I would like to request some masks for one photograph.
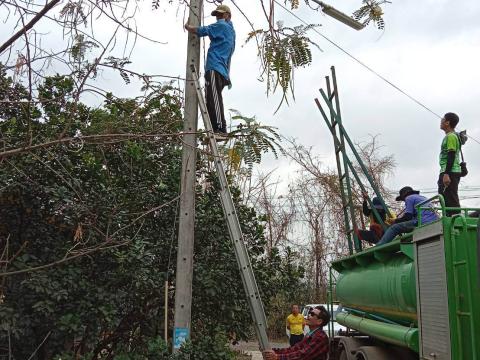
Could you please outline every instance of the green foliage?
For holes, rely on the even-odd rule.
[[[161,144],[150,141],[123,141],[113,140],[100,145],[84,143],[80,150],[65,146],[43,149],[3,161],[0,176],[0,215],[2,219],[0,238],[4,249],[19,256],[11,258],[7,271],[15,271],[54,263],[67,257],[85,254],[70,261],[42,270],[7,277],[1,292],[5,296],[0,319],[5,331],[0,335],[3,345],[9,338],[16,358],[27,358],[48,335],[43,351],[45,357],[49,358],[66,350],[98,353],[130,341],[131,349],[140,348],[159,332],[161,321],[159,314],[163,301],[163,281],[168,273],[172,277],[172,268],[167,266],[170,254],[169,243],[173,235],[176,212],[175,201],[172,206],[158,207],[175,199],[178,193],[180,146],[175,140]],[[179,102],[173,102],[168,90],[152,95],[144,105],[128,100],[110,100],[104,109],[89,109],[83,105],[78,107],[71,131],[85,135],[130,132],[177,132],[181,124]],[[43,98],[48,100],[40,110],[44,119],[35,123],[37,139],[46,141],[62,129],[70,110],[69,93],[72,84],[67,78],[55,77],[46,80],[40,91]],[[5,141],[8,147],[22,146],[24,123],[8,119],[0,124],[2,133],[11,134]]]
[[[380,6],[388,2],[383,0],[382,1],[374,0],[362,0],[362,7],[353,13],[353,18],[356,20],[362,22],[366,27],[371,21],[376,25],[378,29],[383,30],[385,26],[385,23],[383,17],[383,10]]]
[[[105,58],[105,63],[112,66],[115,69],[119,71],[122,78],[126,84],[129,84],[131,80],[129,75],[124,69],[125,65],[129,64],[132,62],[127,58],[117,58],[112,56]]]
[[[262,30],[257,30],[249,33],[246,42],[250,41],[253,38],[259,39],[259,53],[262,63],[262,76],[266,77],[267,89],[267,94],[275,91],[279,85],[283,94],[279,107],[280,107],[284,100],[288,103],[287,95],[289,91],[294,96],[293,81],[294,70],[300,67],[304,67],[310,65],[312,61],[312,55],[310,45],[318,46],[305,34],[311,29],[318,25],[310,25],[306,26],[302,25],[292,28],[288,27],[284,27],[282,23],[278,21],[276,29]]]
[[[41,115],[39,111],[30,107],[28,102],[29,96],[27,89],[17,83],[14,83],[11,78],[6,76],[6,71],[3,65],[0,62],[0,101],[2,101],[0,108],[0,124],[6,122],[13,124],[15,128],[21,128],[24,135],[28,132],[28,117],[36,119]],[[2,145],[5,146],[5,139],[11,136],[18,136],[11,128],[0,128],[0,135],[2,139]]]
[[[234,360],[237,354],[229,348],[227,344],[229,340],[223,335],[219,333],[214,337],[200,337],[193,342],[187,341],[177,353],[172,353],[167,343],[160,337],[153,338],[146,343],[144,347],[135,349],[133,352],[129,344],[120,344],[116,349],[113,359],[118,360]],[[66,352],[54,357],[55,360],[84,360],[91,359],[93,354],[89,353],[74,356],[71,352]]]
[[[98,43],[95,41],[87,40],[83,34],[76,34],[72,41],[72,45],[69,51],[72,59],[71,63],[74,70],[73,74],[78,79],[82,79],[90,73],[95,77],[97,73],[97,67],[87,59],[87,52],[99,47]],[[69,3],[64,7],[65,17],[73,17],[79,19],[79,18],[87,20],[84,14],[83,15],[81,4]]]
[[[297,10],[300,5],[300,0],[284,0],[282,4],[278,2],[270,4],[270,9],[264,9],[265,15],[268,22],[268,29],[259,29],[251,31],[247,36],[246,43],[255,38],[258,49],[258,55],[261,61],[261,70],[260,81],[266,80],[267,94],[274,93],[279,87],[283,94],[277,112],[284,101],[288,104],[288,93],[294,98],[294,71],[300,67],[309,66],[312,62],[312,46],[318,46],[310,37],[306,36],[307,31],[319,25],[314,24],[291,27],[284,27],[281,21],[274,23],[275,9],[280,7],[295,16],[286,6],[290,5],[290,10]],[[383,15],[382,5],[391,2],[387,0],[362,0],[362,6],[353,13],[353,18],[366,26],[372,22],[378,29],[383,30],[385,26]],[[318,6],[310,1],[305,0],[305,4],[313,9],[318,11]]]
[[[121,345],[114,358],[116,360],[235,360],[235,354],[228,346],[228,338],[217,331],[217,335],[213,337],[208,336],[202,337],[198,337],[194,342],[186,342],[179,351],[178,353],[172,354],[168,346],[162,338],[158,337],[148,341],[145,347],[132,352],[128,345]]]
[[[269,300],[268,309],[268,324],[269,336],[273,338],[280,338],[285,336],[285,322],[286,316],[290,313],[292,304],[304,305],[308,298],[308,289],[307,282],[303,280],[305,273],[305,268],[301,262],[303,258],[300,254],[288,246],[281,255],[277,249],[273,249],[269,259],[270,265],[283,270],[277,273],[270,281],[275,284],[278,290]]]
[[[84,58],[86,54],[87,50],[98,47],[98,45],[94,42],[86,40],[85,39],[84,35],[77,35],[74,40],[74,42],[70,50],[70,52],[72,56],[75,61],[82,61]],[[63,9],[69,9],[72,8],[72,3],[70,3],[70,8],[68,3],[67,6]],[[73,10],[74,8],[76,11],[76,7],[73,6]]]
[[[213,336],[219,329],[237,339],[245,339],[249,337],[251,320],[243,286],[225,221],[219,197],[218,183],[207,190],[203,196],[197,200],[197,209],[195,247],[195,262],[203,266],[196,266],[193,287],[193,296],[195,300],[193,304],[193,311],[198,317],[199,321],[197,330],[206,335]],[[261,259],[264,252],[265,240],[263,236],[263,227],[258,222],[257,217],[253,209],[240,203],[240,192],[232,187],[232,192],[245,239],[256,275],[273,271]],[[261,283],[261,288],[268,294],[273,291],[273,284],[267,283],[267,277]],[[216,179],[211,175],[206,180],[215,183]]]
[[[279,151],[282,155],[284,151],[280,143],[281,138],[275,127],[260,124],[255,117],[249,117],[243,116],[238,110],[230,109],[231,113],[233,113],[232,120],[241,122],[230,133],[230,138],[235,139],[231,147],[225,148],[229,161],[231,173],[238,172],[243,169],[247,176],[251,176],[252,169],[254,164],[259,164],[262,159],[262,155],[271,152],[277,159]]]
[[[86,26],[87,24],[87,13],[86,15],[82,6],[82,2],[78,2],[70,1],[72,2],[67,2],[60,12],[60,17],[63,18],[66,23],[73,25],[77,25],[82,24]],[[79,35],[82,37],[83,39],[83,35]]]
[[[174,278],[176,248],[177,214],[181,161],[181,143],[175,135],[181,129],[181,101],[170,86],[160,87],[143,99],[118,99],[108,95],[103,108],[93,109],[81,103],[74,104],[72,79],[54,75],[38,88],[43,102],[27,111],[38,115],[30,118],[36,143],[46,143],[58,137],[70,122],[67,136],[104,136],[103,140],[88,141],[79,139],[68,145],[44,146],[23,154],[2,159],[0,176],[0,241],[4,264],[1,272],[17,272],[2,278],[0,290],[0,358],[11,346],[13,358],[28,358],[40,343],[38,359],[62,358],[107,359],[183,359],[168,355],[167,346],[159,339],[163,332],[163,281]],[[194,359],[233,359],[234,355],[227,347],[228,339],[245,339],[251,335],[251,318],[215,185],[205,193],[198,186],[197,201],[192,343],[183,350]],[[268,299],[283,288],[283,274],[290,274],[281,262],[265,259],[262,222],[252,208],[242,204],[240,191],[232,186],[232,192],[254,269],[268,309]],[[22,148],[27,130],[26,113],[18,102],[1,109],[0,129],[6,149]],[[1,98],[25,99],[28,95],[24,88],[14,84],[3,72],[0,78]],[[197,172],[214,185],[217,179],[203,165],[205,160],[201,158]],[[121,138],[120,134],[129,134],[136,137]],[[264,152],[269,144],[258,145]],[[174,291],[169,291],[171,305]],[[173,318],[170,310],[170,327]]]
[[[227,346],[228,338],[222,333],[220,329],[217,329],[214,336],[200,336],[192,343],[192,347],[190,351],[194,360],[235,360],[235,353]]]

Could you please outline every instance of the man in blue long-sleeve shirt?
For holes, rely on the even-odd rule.
[[[217,17],[217,22],[207,26],[194,27],[185,23],[185,29],[191,33],[195,34],[200,37],[208,36],[210,41],[205,68],[205,87],[207,108],[214,132],[215,132],[218,140],[224,140],[226,132],[226,123],[223,104],[222,91],[225,86],[231,87],[230,75],[229,75],[231,59],[235,48],[235,33],[231,19],[231,12],[228,6],[224,5],[220,5],[210,14]]]

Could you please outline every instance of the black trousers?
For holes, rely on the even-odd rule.
[[[298,334],[300,335],[290,335],[290,337],[289,342],[291,347],[295,345],[297,343],[303,340],[304,336],[303,334]]]
[[[458,187],[460,180],[460,174],[454,173],[449,173],[451,181],[448,187],[445,187],[443,183],[443,178],[444,172],[439,174],[438,185],[438,193],[444,196],[445,203],[445,207],[460,207],[458,192]],[[460,212],[459,210],[447,210],[446,212],[447,216],[451,216]]]
[[[226,133],[226,122],[224,112],[222,93],[223,88],[230,83],[221,74],[213,70],[208,70],[205,75],[205,91],[206,103],[208,112],[214,132]]]

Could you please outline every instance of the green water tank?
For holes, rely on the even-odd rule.
[[[380,261],[372,256],[369,262],[364,257],[362,261],[357,261],[354,266],[342,267],[335,267],[339,273],[336,284],[336,298],[345,307],[359,310],[364,313],[370,314],[404,324],[417,324],[415,269],[413,260],[401,251],[393,253],[387,258]]]

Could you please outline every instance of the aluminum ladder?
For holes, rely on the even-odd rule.
[[[195,86],[201,113],[208,138],[210,147],[214,158],[215,166],[220,185],[220,195],[222,206],[229,230],[230,237],[233,243],[236,257],[245,291],[248,299],[249,306],[254,323],[261,350],[271,350],[266,331],[267,327],[266,318],[262,302],[249,257],[236,211],[231,195],[228,184],[211,123],[195,66],[191,65],[191,73]]]

